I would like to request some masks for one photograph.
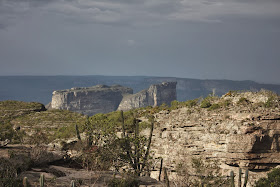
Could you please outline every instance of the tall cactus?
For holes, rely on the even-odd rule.
[[[151,128],[149,136],[147,143],[147,148],[143,155],[141,154],[140,145],[140,141],[139,124],[139,120],[135,118],[133,120],[133,125],[135,129],[134,134],[133,143],[126,132],[125,128],[123,111],[120,111],[120,117],[122,125],[122,137],[124,141],[124,151],[126,151],[130,166],[133,167],[134,171],[135,171],[136,175],[140,176],[140,175],[144,170],[147,164],[147,159],[148,161],[152,137],[154,126],[154,121],[152,117],[151,124]],[[143,158],[143,162],[141,164],[140,162],[141,158]],[[135,144],[132,147],[131,143]],[[134,147],[134,151],[133,153],[133,149]]]
[[[164,169],[164,180],[167,187],[170,187],[169,181],[167,173],[167,169],[165,167]]]
[[[234,182],[234,172],[232,170],[230,173],[231,183],[231,187],[235,187]]]
[[[71,183],[71,187],[76,187],[75,180],[72,180]]]
[[[40,177],[39,181],[40,185],[40,187],[44,187],[45,179],[45,178],[43,174],[41,174]]]
[[[80,133],[78,127],[78,126],[79,125],[75,124],[76,133],[78,140],[82,141],[81,140]]]
[[[148,158],[151,144],[153,131],[154,127],[154,119],[152,116],[151,121],[151,127],[149,136],[147,148],[144,158],[142,166],[141,171],[142,172],[146,165]]]
[[[24,177],[23,182],[23,187],[30,187],[27,177]]]
[[[244,183],[243,187],[246,187],[248,181],[248,177],[249,173],[248,168],[245,172],[245,176]]]
[[[241,177],[242,173],[242,169],[240,167],[239,170],[239,174],[238,183],[238,187],[241,187],[241,179],[242,175]]]
[[[247,185],[249,172],[248,169],[245,171],[245,177],[243,185],[243,187],[246,187]],[[243,169],[239,168],[239,174],[238,183],[238,187],[241,187],[242,185],[242,180],[241,182],[242,174],[242,170]],[[234,173],[232,170],[230,173],[231,185],[231,187],[235,187],[234,180]]]

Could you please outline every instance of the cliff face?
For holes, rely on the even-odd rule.
[[[176,100],[176,82],[162,82],[164,83],[153,85],[151,85],[148,90],[143,90],[135,94],[133,94],[125,95],[123,99],[118,108],[118,110],[129,110],[135,108],[150,106],[159,106],[164,103],[168,105],[170,105],[173,100]]]
[[[201,108],[199,106],[168,111],[163,111],[154,116],[157,122],[155,127],[152,146],[152,149],[155,153],[155,157],[162,157],[164,160],[164,165],[173,171],[178,165],[183,163],[186,168],[192,168],[192,158],[198,158],[209,161],[216,161],[223,175],[228,175],[231,170],[238,174],[238,167],[250,170],[250,183],[259,178],[264,177],[266,170],[279,165],[280,161],[280,141],[279,137],[280,133],[280,111],[279,107],[264,107],[260,102],[269,102],[269,97],[257,94],[249,93],[244,93],[238,96],[224,96],[218,102],[223,102],[226,100],[231,103],[229,107],[223,107],[213,110]],[[239,103],[244,98],[246,98],[246,103]],[[279,97],[275,102],[279,102]]]
[[[55,109],[64,109],[81,113],[88,115],[93,115],[97,113],[106,113],[111,112],[117,110],[128,110],[134,108],[149,106],[157,106],[163,103],[170,104],[172,100],[176,100],[176,82],[172,82],[170,83],[164,83],[156,85],[151,85],[149,89],[141,91],[135,94],[131,94],[134,92],[131,88],[123,87],[118,85],[109,87],[104,85],[99,85],[87,88],[74,88],[67,90],[58,91],[54,91],[50,108]]]
[[[69,90],[55,91],[54,90],[51,104],[51,108],[56,109],[64,109],[81,113],[88,115],[92,115],[98,113],[104,113],[111,112],[117,109],[122,99],[124,94],[130,94],[134,91],[132,89],[124,87],[118,85],[109,87],[104,85],[98,85],[93,87],[85,88],[73,88]]]

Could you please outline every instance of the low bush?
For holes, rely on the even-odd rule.
[[[129,176],[125,178],[114,178],[107,183],[108,187],[137,187],[139,186],[139,182],[136,178],[132,176]]]
[[[200,107],[203,108],[209,108],[211,105],[210,101],[206,98],[203,100],[202,101]]]
[[[16,178],[17,174],[17,169],[14,164],[7,159],[3,158],[0,158],[0,186],[6,187],[21,186],[23,180]]]
[[[275,168],[277,169],[274,169],[270,172],[268,173],[266,178],[262,178],[257,181],[256,180],[255,186],[258,187],[279,187],[280,185],[280,168]]]
[[[220,105],[218,104],[213,104],[207,109],[210,110],[215,110],[220,108]]]

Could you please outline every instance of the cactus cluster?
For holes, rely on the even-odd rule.
[[[247,186],[249,171],[248,173],[248,168],[245,172],[245,177],[243,185],[243,187],[246,187]],[[242,175],[242,170],[243,169],[239,168],[239,174],[238,183],[238,187],[241,187],[242,185],[241,177]],[[230,173],[231,183],[231,187],[235,187],[234,180],[234,173],[232,170]]]
[[[120,118],[122,126],[122,137],[124,140],[124,149],[127,154],[127,157],[129,161],[130,166],[134,169],[136,175],[140,176],[140,175],[144,170],[147,165],[147,161],[149,157],[150,148],[154,126],[154,121],[153,117],[151,120],[151,127],[149,136],[147,142],[147,149],[145,150],[143,156],[140,152],[140,139],[139,126],[139,122],[140,121],[135,118],[133,120],[134,132],[134,141],[132,143],[129,138],[128,133],[126,133],[126,131],[124,121],[124,116],[123,111],[120,111]],[[131,146],[131,143],[135,144]],[[133,153],[133,148],[131,147],[134,147],[134,151]],[[143,160],[141,164],[140,160]]]

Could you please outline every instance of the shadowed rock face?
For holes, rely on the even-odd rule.
[[[98,113],[106,113],[111,112],[117,109],[122,99],[124,94],[128,94],[134,91],[130,88],[124,87],[117,85],[109,87],[104,85],[98,85],[93,87],[85,88],[74,88],[67,90],[58,91],[54,91],[52,99],[51,108],[56,109],[64,109],[81,113],[88,115],[92,115]]]
[[[170,105],[171,101],[176,100],[176,82],[172,82],[168,83],[164,83],[156,85],[151,85],[149,89],[141,91],[133,95],[133,90],[129,88],[118,85],[112,86],[99,85],[87,88],[73,88],[68,90],[54,91],[50,108],[55,109],[64,109],[81,113],[88,115],[93,115],[97,113],[106,113],[111,112],[117,110],[127,110],[135,108],[150,106],[158,106],[164,103]]]
[[[135,108],[150,106],[159,106],[164,103],[168,105],[170,105],[173,100],[176,100],[176,82],[164,82],[161,84],[152,85],[146,90],[142,90],[142,91],[135,94],[125,95],[123,99],[118,108],[118,110],[129,110]]]

